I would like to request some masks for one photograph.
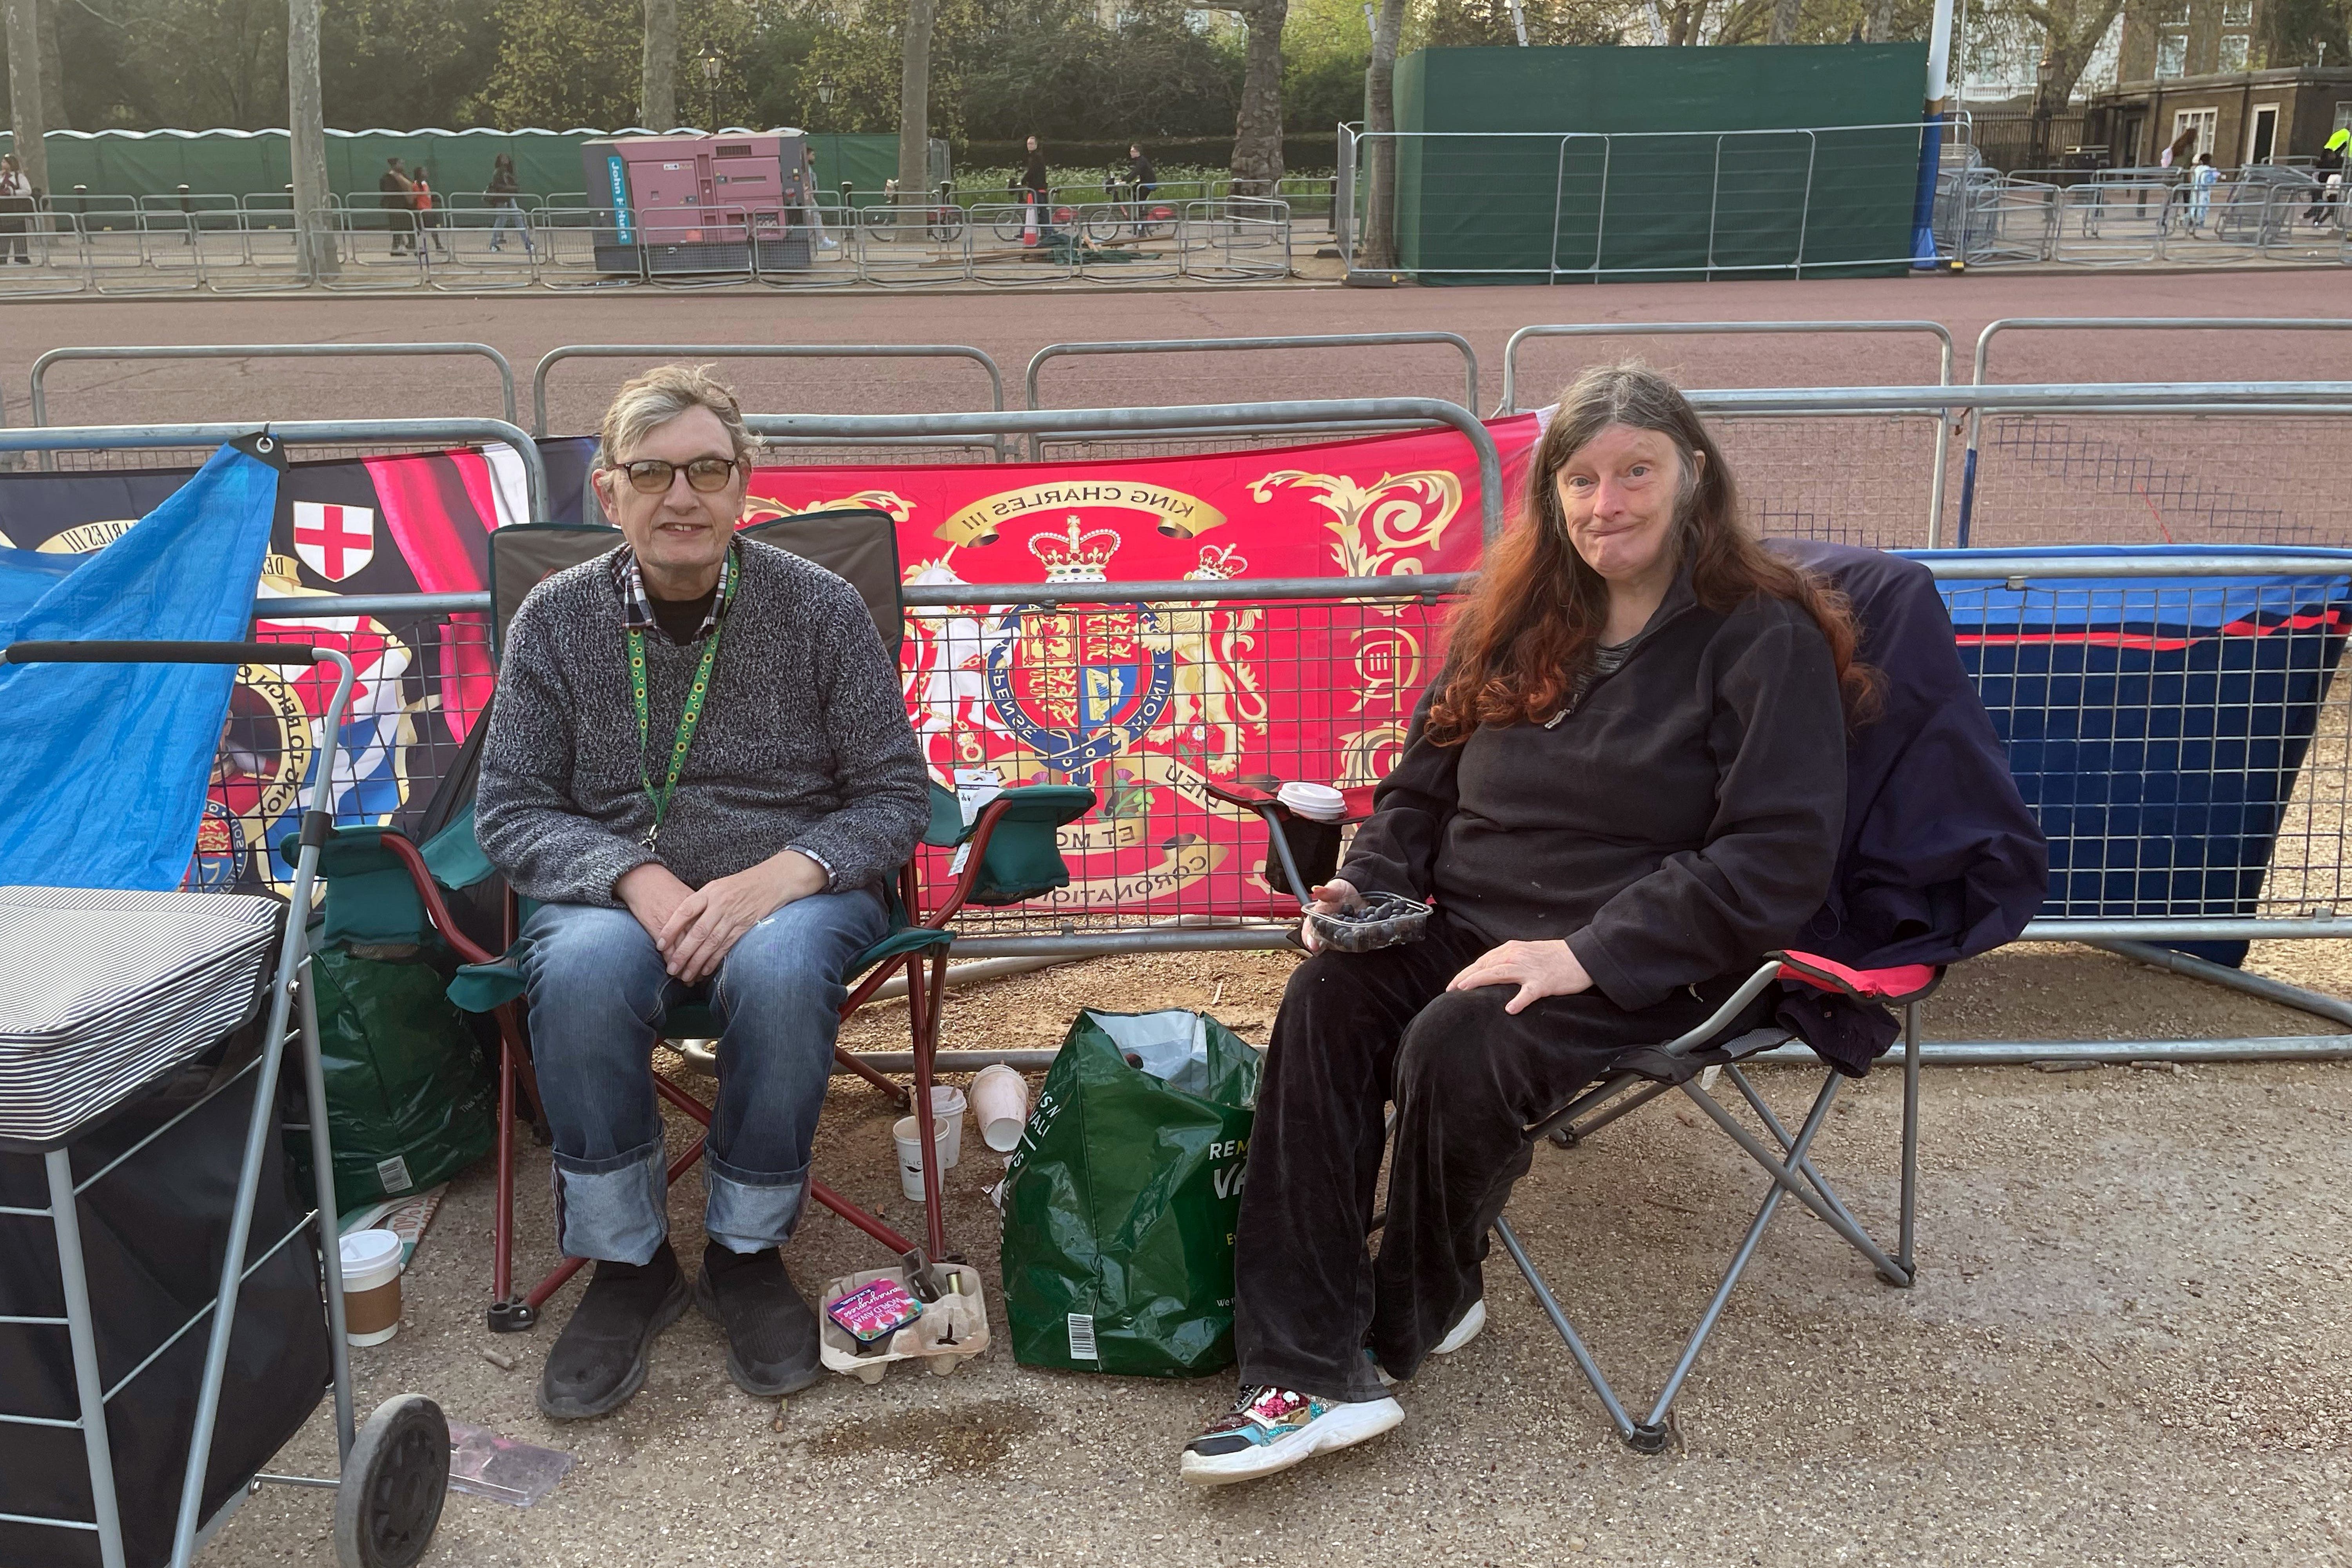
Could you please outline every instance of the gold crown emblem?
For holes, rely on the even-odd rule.
[[[1239,555],[1235,546],[1203,544],[1201,549],[1197,566],[1186,574],[1186,580],[1225,581],[1246,574],[1248,562]]]
[[[1044,565],[1047,583],[1106,581],[1108,564],[1122,541],[1117,531],[1104,528],[1081,532],[1081,520],[1076,514],[1067,516],[1066,533],[1058,535],[1041,531],[1029,540],[1029,550]]]

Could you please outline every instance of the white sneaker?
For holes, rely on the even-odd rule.
[[[1476,1299],[1431,1352],[1432,1355],[1449,1355],[1462,1349],[1476,1337],[1486,1325],[1486,1312],[1482,1297]],[[1379,1365],[1377,1358],[1373,1357],[1375,1369],[1384,1386],[1394,1386],[1398,1380]],[[1372,1355],[1368,1348],[1367,1356]]]
[[[1320,1453],[1352,1446],[1391,1430],[1403,1420],[1402,1407],[1391,1397],[1355,1403],[1329,1401],[1271,1386],[1244,1386],[1231,1412],[1210,1424],[1185,1446],[1181,1467],[1183,1479],[1199,1485],[1223,1485],[1254,1479],[1285,1469]]]

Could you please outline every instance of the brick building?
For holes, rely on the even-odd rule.
[[[2199,131],[2195,153],[2210,153],[2219,166],[2311,161],[2335,129],[2352,126],[2352,58],[2322,66],[2268,66],[2264,56],[2264,10],[2276,0],[2126,0],[2113,88],[2092,91],[2085,108],[2084,143],[2105,146],[2115,165],[2154,165],[2162,151],[2186,128]]]

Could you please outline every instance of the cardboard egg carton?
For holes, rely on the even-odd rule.
[[[857,1342],[832,1320],[828,1310],[835,1302],[868,1284],[885,1279],[912,1290],[907,1268],[862,1271],[836,1279],[826,1286],[820,1303],[821,1358],[826,1367],[871,1385],[880,1380],[892,1363],[920,1358],[934,1375],[950,1375],[961,1362],[982,1352],[990,1342],[980,1273],[966,1264],[939,1263],[930,1269],[941,1290],[939,1300],[925,1303],[921,1316],[890,1335],[881,1347],[860,1353]],[[960,1293],[945,1289],[951,1276],[961,1285]]]

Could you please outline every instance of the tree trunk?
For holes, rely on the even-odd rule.
[[[1360,245],[1367,268],[1393,268],[1398,258],[1395,227],[1397,195],[1397,144],[1394,139],[1394,69],[1406,0],[1381,0],[1374,28],[1371,58],[1368,71],[1368,132],[1376,136],[1367,150],[1370,165],[1366,223]]]
[[[926,189],[929,180],[928,92],[932,37],[938,9],[937,0],[910,0],[902,42],[902,79],[898,163],[898,204],[910,210],[928,206]],[[901,239],[919,238],[924,229],[919,219],[909,223]]]
[[[52,129],[72,129],[67,108],[62,79],[62,60],[58,30],[58,0],[37,0],[37,11],[39,20],[42,101],[45,115]]]
[[[2049,69],[2036,88],[2033,111],[2045,116],[2063,112],[2075,85],[2122,7],[2122,0],[2089,0],[2089,4],[2026,5],[2025,13],[2043,28]]]
[[[646,130],[659,132],[676,128],[678,124],[676,98],[676,74],[677,57],[677,0],[643,0],[645,23],[639,121]]]
[[[42,96],[37,0],[5,0],[13,145],[22,172],[29,184],[45,194],[49,189],[44,135],[48,127]]]
[[[1244,71],[1231,167],[1236,195],[1275,195],[1283,174],[1281,38],[1287,12],[1287,0],[1257,0],[1240,10],[1247,28]]]
[[[1864,32],[1864,41],[1874,43],[1892,41],[1894,0],[1871,0],[1866,12]]]
[[[330,204],[325,150],[320,52],[320,0],[289,0],[288,59],[289,154],[298,266],[304,278],[314,282],[334,276],[339,270],[338,240],[324,214]]]
[[[1800,17],[1801,7],[1800,0],[1775,0],[1767,41],[1769,45],[1786,45],[1793,42]]]

